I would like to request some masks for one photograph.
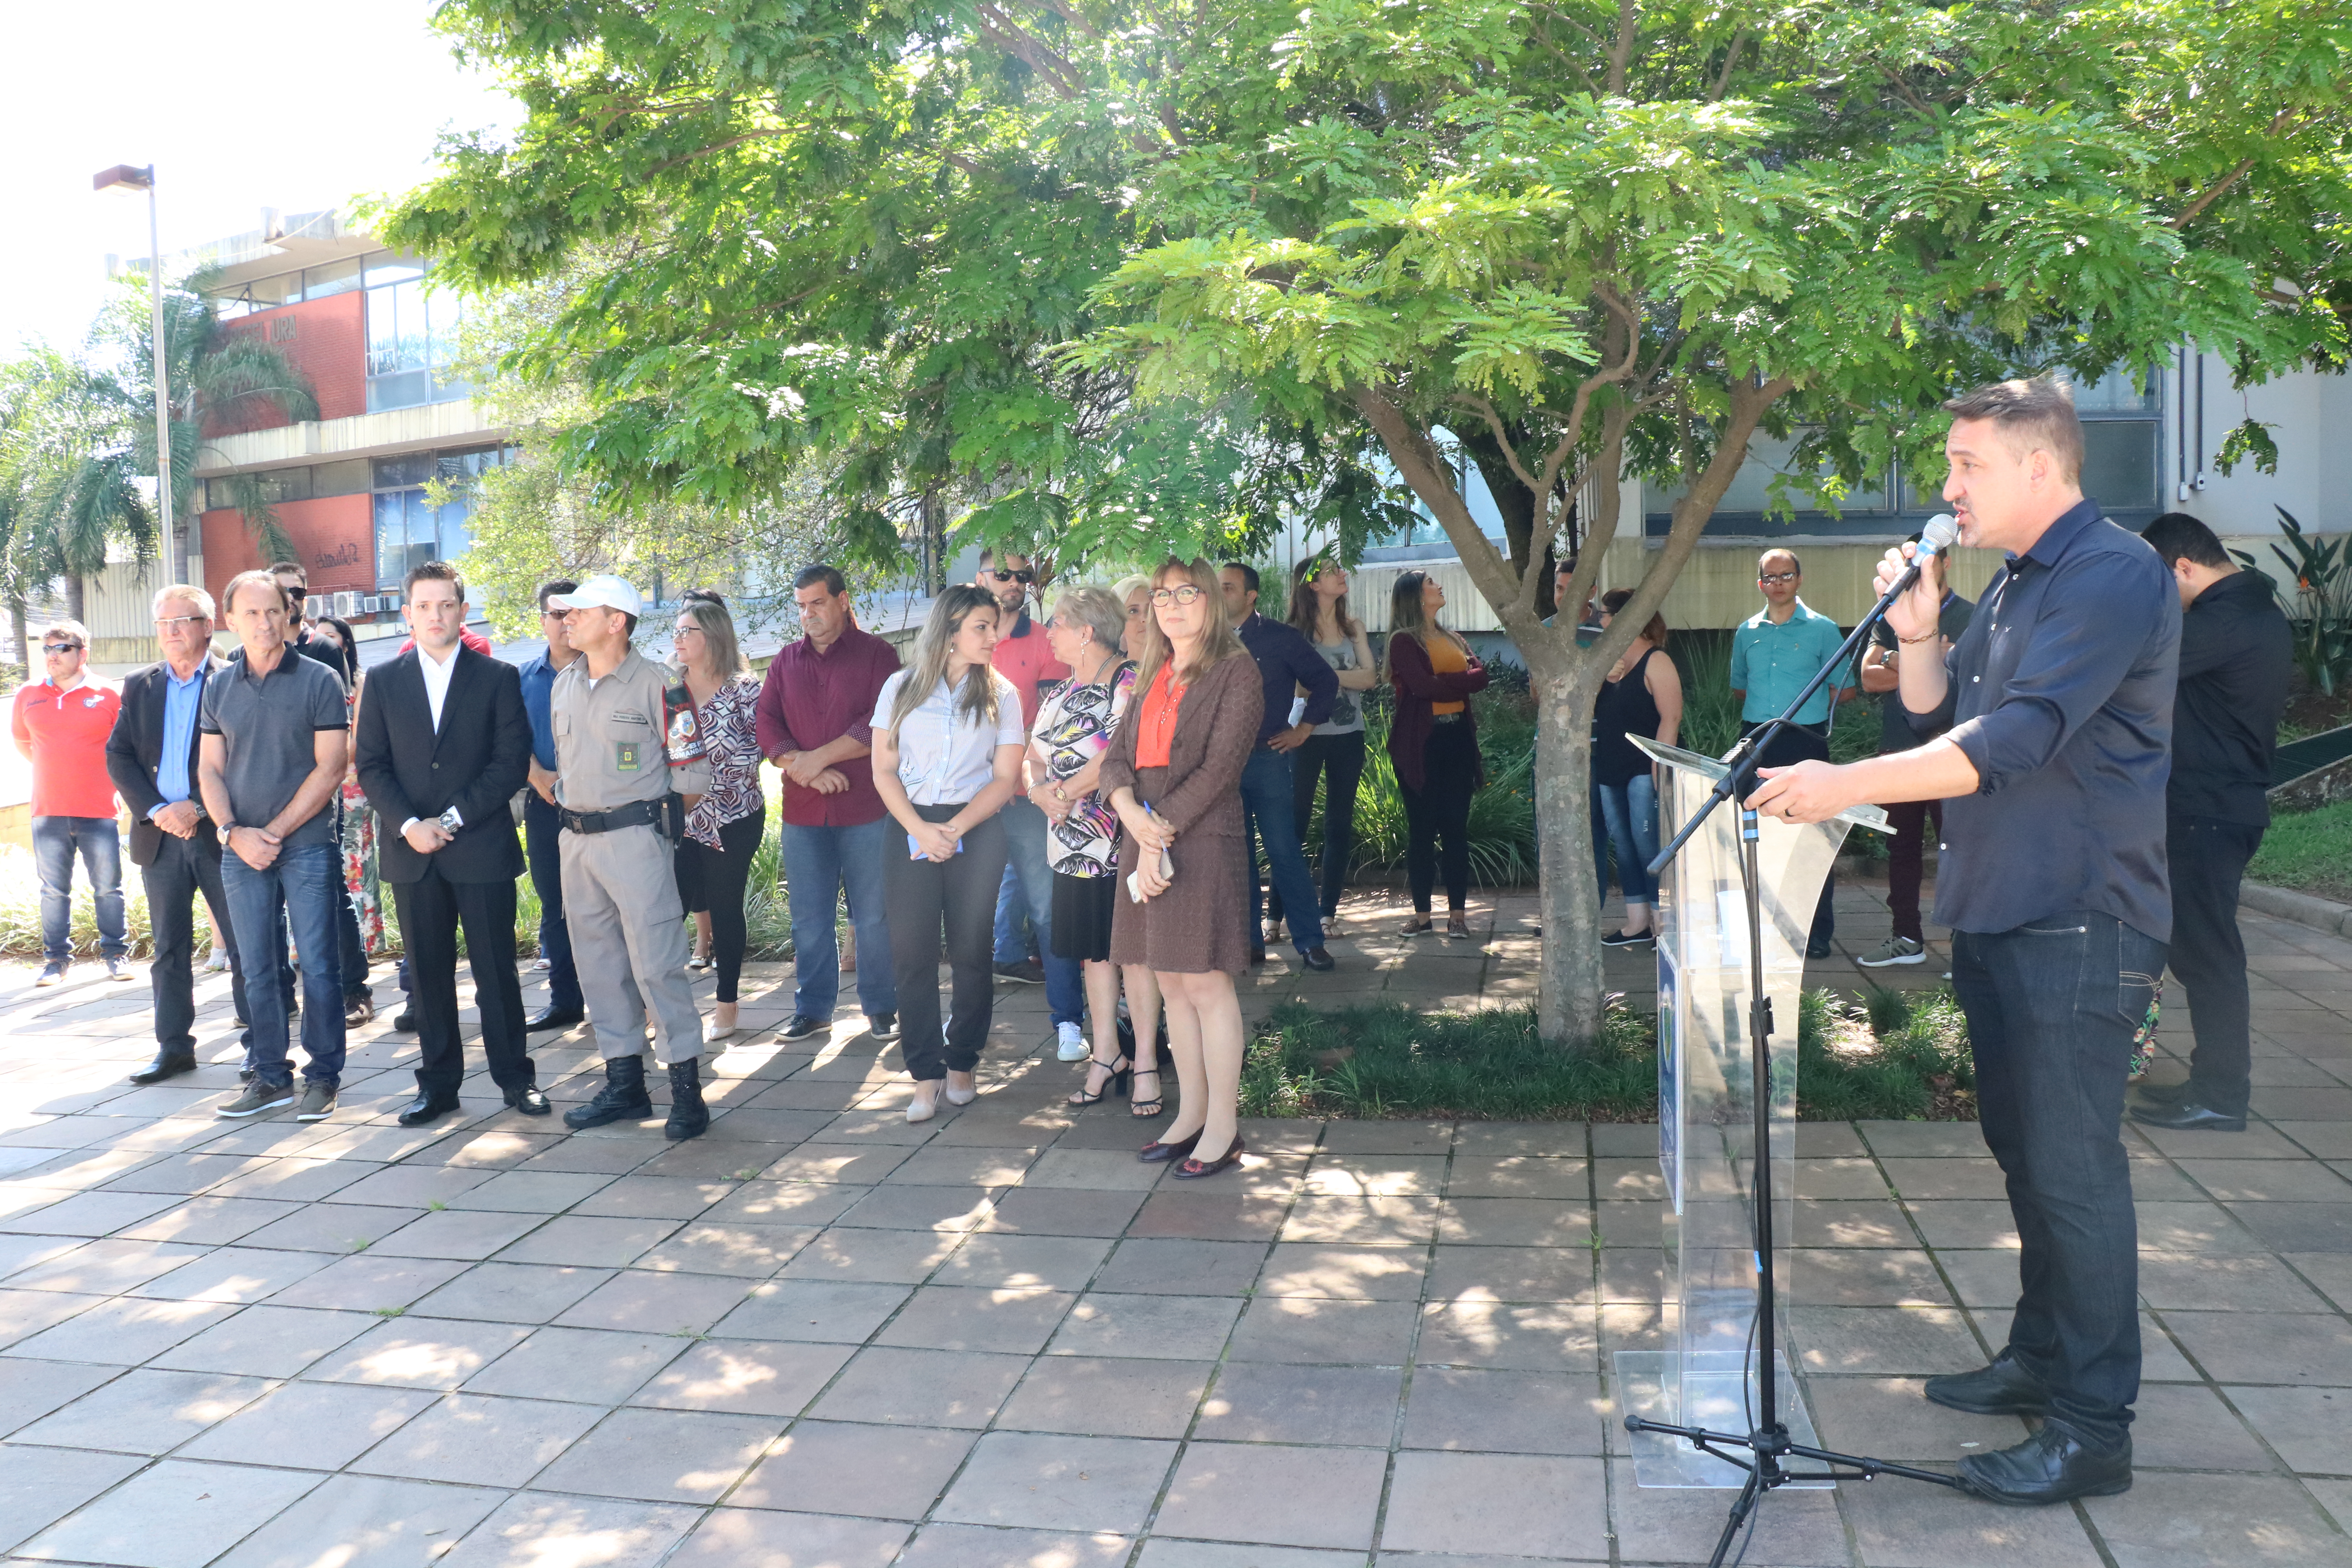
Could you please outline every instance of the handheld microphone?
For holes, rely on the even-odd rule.
[[[1921,539],[1909,563],[1880,601],[1872,619],[1914,586],[1929,561],[1948,549],[1958,542],[1959,530],[1955,517],[1948,512],[1932,517],[1924,526]]]

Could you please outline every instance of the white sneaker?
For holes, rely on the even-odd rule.
[[[1064,1022],[1057,1025],[1057,1059],[1063,1062],[1076,1062],[1085,1060],[1090,1055],[1088,1045],[1079,1026],[1074,1023]]]
[[[1918,941],[1897,935],[1893,935],[1855,960],[1861,967],[1874,968],[1895,965],[1915,965],[1926,962],[1925,947]]]

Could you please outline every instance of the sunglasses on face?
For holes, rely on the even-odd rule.
[[[1799,579],[1800,574],[1793,572],[1781,572],[1759,574],[1759,583],[1768,585],[1793,583]]]
[[[1194,584],[1184,584],[1172,588],[1163,587],[1153,590],[1150,600],[1155,606],[1189,605],[1201,599],[1203,591]]]
[[[1016,581],[1024,584],[1030,584],[1035,576],[1032,570],[1024,569],[1016,570],[992,569],[991,574],[997,582],[1002,583]]]
[[[44,654],[59,654],[81,651],[85,645],[78,641],[43,644]]]

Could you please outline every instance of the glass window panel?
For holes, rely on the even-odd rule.
[[[2081,489],[2109,510],[2145,509],[2157,506],[2158,424],[2153,421],[2095,420],[2084,424],[2084,453]]]
[[[433,458],[430,454],[411,454],[405,456],[379,459],[374,462],[374,488],[381,489],[421,485],[434,475]]]
[[[315,300],[361,288],[361,261],[355,258],[306,269],[303,275],[303,297],[307,300]]]
[[[298,271],[251,281],[238,288],[237,292],[252,301],[255,310],[270,308],[298,300],[301,297],[301,274]]]
[[[304,467],[269,471],[258,477],[264,500],[270,504],[310,500],[312,495],[310,468]]]
[[[428,363],[436,366],[446,364],[455,357],[465,315],[463,298],[454,293],[444,291],[425,301],[429,321]]]
[[[378,493],[374,500],[377,566],[376,580],[380,584],[396,583],[405,571],[407,531],[405,500],[403,492]]]
[[[2159,405],[2152,384],[2149,391],[2143,393],[2137,384],[2138,372],[2120,367],[2090,385],[2077,385],[2074,395],[2078,414],[2143,413],[2155,411]]]
[[[312,468],[312,494],[317,497],[331,497],[365,492],[373,487],[372,466],[367,459],[361,458],[318,465]]]
[[[406,253],[380,252],[364,258],[364,283],[371,289],[394,283],[413,281],[424,277],[427,268],[423,260]]]
[[[368,407],[371,412],[408,407],[427,404],[435,400],[431,373],[422,368],[369,378],[368,386]]]
[[[436,374],[433,382],[430,401],[436,403],[441,403],[458,400],[470,396],[472,388],[470,382],[444,380]]]
[[[437,557],[438,553],[436,521],[424,491],[420,489],[403,492],[406,503],[408,543],[402,574]]]
[[[455,563],[470,551],[472,537],[470,524],[470,500],[461,495],[440,510],[438,517],[438,543],[441,560]]]

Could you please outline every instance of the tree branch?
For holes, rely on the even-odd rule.
[[[1474,584],[1493,606],[1517,605],[1517,574],[1481,531],[1432,441],[1379,387],[1353,384],[1347,391],[1380,438],[1402,479],[1443,524]],[[1539,558],[1530,563],[1530,572],[1539,570]]]
[[[1061,97],[1069,101],[1082,95],[1076,73],[1062,57],[1051,50],[1020,26],[992,0],[980,0],[975,12],[979,30],[984,37],[1031,67]]]
[[[1636,0],[1619,0],[1619,18],[1616,40],[1610,52],[1609,90],[1612,97],[1622,97],[1625,93],[1628,75],[1638,36],[1636,26],[1638,9]]]
[[[2250,155],[2239,163],[2231,173],[2195,199],[2186,209],[2170,220],[2168,226],[2177,230],[2185,227],[2249,173],[2258,160],[2256,155]],[[2263,135],[2275,136],[2284,130],[2295,117],[2295,110],[2290,109],[2280,112],[2264,131]]]
[[[703,157],[712,155],[757,140],[771,139],[791,134],[798,128],[793,125],[749,132],[681,154],[656,163],[645,171],[645,177],[658,174]]]
[[[1745,47],[1747,29],[1743,26],[1735,31],[1721,70],[1708,96],[1708,102],[1720,102],[1727,91],[1735,67]]]

